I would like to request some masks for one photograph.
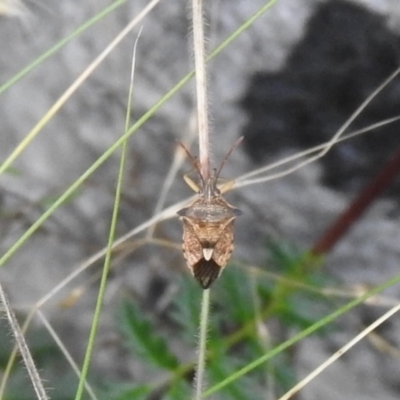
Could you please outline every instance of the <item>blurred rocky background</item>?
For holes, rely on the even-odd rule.
[[[224,167],[223,177],[232,178],[297,151],[327,141],[378,84],[400,65],[400,3],[396,0],[322,1],[280,0],[209,64],[213,162],[217,166],[238,135],[245,135],[243,146],[234,152]],[[162,1],[110,55],[35,138],[0,179],[0,249],[3,254],[65,189],[76,179],[123,133],[133,46],[139,27],[143,26],[137,50],[132,121],[136,120],[191,69],[188,12],[185,1]],[[227,199],[244,212],[236,224],[236,245],[234,257],[255,266],[263,260],[266,241],[271,238],[290,242],[307,250],[399,146],[398,124],[340,144],[323,159],[284,178],[227,193]],[[15,307],[23,309],[41,298],[85,260],[106,246],[119,161],[118,151],[83,184],[76,194],[59,208],[0,270],[0,277]],[[0,95],[0,160],[4,160],[90,62],[148,2],[139,0],[124,3]],[[152,217],[176,149],[175,139],[184,140],[192,130],[190,122],[194,111],[193,85],[189,84],[171,99],[130,138],[118,230],[119,237]],[[100,349],[94,357],[94,370],[108,379],[128,375],[130,363],[116,344],[113,313],[122,293],[127,292],[152,308],[160,307],[179,287],[179,275],[188,273],[180,250],[147,245],[136,248],[133,240],[115,259],[109,282],[99,336]],[[379,199],[327,258],[326,271],[345,285],[376,285],[400,273],[398,188],[391,187],[390,194]],[[26,1],[22,18],[0,17],[0,85],[108,4],[105,0],[93,2]],[[365,340],[301,392],[304,399],[397,399],[400,385],[400,363],[392,354],[384,355]],[[81,358],[91,320],[97,287],[92,280],[102,265],[98,262],[46,305],[46,313],[74,355]],[[265,3],[261,0],[223,0],[210,4],[210,48],[218,44]],[[342,319],[343,330],[327,339],[314,338],[303,341],[298,350],[298,377],[306,374],[361,329],[352,317]],[[400,93],[397,79],[364,111],[352,127],[359,128],[399,114]],[[180,177],[192,167],[186,161],[167,194],[166,207],[192,194]],[[177,218],[157,225],[154,236],[180,244],[181,229]],[[74,307],[61,309],[59,303],[71,290],[83,284],[85,292]],[[384,333],[393,346],[399,346],[400,324],[395,316]],[[384,311],[367,308],[357,314],[360,325]],[[399,298],[399,289],[393,286],[386,294]]]

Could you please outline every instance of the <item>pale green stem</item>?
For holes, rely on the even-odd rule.
[[[42,63],[48,58],[55,53],[70,41],[84,31],[97,22],[102,20],[106,15],[110,13],[115,9],[127,1],[128,0],[117,0],[80,26],[74,31],[61,40],[48,50],[33,61],[10,79],[7,82],[0,86],[0,95],[30,72],[36,67]]]
[[[122,151],[116,191],[113,211],[109,236],[106,255],[97,300],[92,324],[88,342],[81,374],[75,400],[80,400],[83,392],[92,354],[99,321],[106,286],[107,278],[110,266],[112,250],[114,240],[119,208],[120,196],[122,184],[123,172],[125,163],[126,151],[126,142],[123,142]]]
[[[113,246],[118,216],[121,193],[127,150],[127,137],[122,144],[122,148],[120,164],[113,211],[109,236],[103,271],[94,316],[86,352],[75,400],[80,400],[82,396],[85,385],[86,378],[94,345],[102,304],[104,296],[108,273],[110,266]],[[134,70],[136,54],[136,48],[142,29],[141,28],[134,45],[130,86],[128,97],[128,103],[125,124],[125,134],[128,130],[130,121],[130,112],[132,101]]]
[[[206,351],[207,343],[208,321],[209,317],[210,299],[210,288],[203,291],[201,310],[200,321],[200,333],[198,353],[198,357],[195,380],[195,387],[194,400],[200,400],[202,397],[205,373]]]
[[[400,282],[400,275],[398,275],[393,278],[376,287],[341,307],[325,317],[319,320],[304,330],[295,335],[288,340],[280,344],[265,354],[231,375],[222,381],[207,390],[203,396],[205,398],[218,391],[227,385],[235,381],[248,373],[293,345],[308,336],[320,329],[355,307],[356,306],[363,303],[369,298],[377,294],[395,284]]]
[[[24,233],[0,258],[0,269],[22,245],[48,218],[59,207],[78,189],[95,170],[107,160],[110,156],[125,140],[139,129],[153,114],[185,85],[194,75],[194,70],[183,78],[169,91],[163,96],[145,113],[142,116],[127,132],[105,151],[79,178],[75,180],[67,190],[39,217]],[[210,60],[218,54],[241,33],[246,29],[258,18],[272,6],[278,0],[271,0],[239,28],[220,44],[211,54],[206,60]]]

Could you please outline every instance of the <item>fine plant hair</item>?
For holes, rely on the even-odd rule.
[[[203,14],[203,0],[192,0],[193,37],[194,53],[195,65],[196,96],[199,144],[199,157],[201,173],[204,179],[207,179],[210,173],[210,143],[209,130],[208,109],[207,86],[206,58],[205,47],[205,40]]]
[[[55,199],[52,203],[30,227],[25,229],[21,237],[10,246],[0,258],[0,267],[4,266],[20,249],[56,210],[73,199],[72,195],[93,173],[115,151],[120,148],[124,148],[120,161],[120,168],[116,182],[117,188],[112,196],[114,200],[111,226],[108,231],[107,246],[95,252],[86,260],[73,267],[66,277],[32,305],[21,330],[11,316],[9,323],[15,336],[22,338],[34,315],[38,315],[61,349],[63,343],[57,339],[57,332],[47,319],[43,310],[44,306],[56,301],[57,296],[71,282],[85,271],[92,275],[89,282],[98,282],[100,273],[94,270],[99,261],[106,259],[101,282],[101,289],[97,299],[96,315],[100,316],[106,282],[111,281],[107,276],[108,269],[114,267],[111,262],[137,249],[141,249],[150,244],[156,249],[168,249],[179,254],[180,244],[163,236],[157,236],[156,226],[162,222],[176,217],[176,213],[194,197],[174,201],[172,205],[160,207],[150,216],[146,217],[141,223],[129,228],[128,232],[114,234],[117,229],[117,222],[122,222],[118,215],[120,194],[123,190],[122,181],[124,166],[124,155],[127,150],[127,140],[165,103],[195,75],[198,83],[197,93],[201,93],[198,102],[198,133],[200,137],[200,160],[202,176],[208,176],[210,171],[209,143],[214,141],[208,137],[208,122],[205,62],[218,54],[228,43],[236,38],[275,2],[271,2],[247,21],[225,42],[207,57],[203,52],[196,64],[196,72],[187,74],[179,83],[132,125],[129,123],[130,101],[128,100],[127,120],[124,133],[64,192]],[[380,294],[382,290],[399,282],[400,276],[396,277],[371,290],[360,293],[350,290],[343,295],[332,290],[329,295],[335,300],[342,297],[351,299],[346,305],[329,312],[326,317],[319,316],[299,332],[271,349],[264,350],[264,354],[251,362],[247,360],[243,367],[233,363],[236,372],[223,373],[222,378],[217,374],[218,370],[213,363],[216,349],[210,348],[210,373],[218,377],[218,381],[205,391],[202,378],[197,377],[196,399],[214,394],[218,397],[218,390],[235,384],[242,385],[239,379],[271,359],[305,338],[312,333],[320,330],[351,309],[360,304],[369,302],[379,304]],[[390,84],[400,71],[397,70],[373,91],[353,114],[336,133],[331,135],[330,140],[324,143],[290,157],[248,172],[236,178],[233,189],[237,190],[250,185],[258,185],[269,180],[287,175],[325,156],[334,146],[345,140],[351,140],[352,134],[344,134],[351,122],[362,112],[372,99],[377,98],[384,87]],[[24,152],[41,130],[92,73],[96,67],[103,62],[120,39],[134,28],[146,21],[145,17],[159,1],[152,1],[129,23],[127,27],[81,76],[49,110],[43,118],[12,151],[0,166],[0,174],[7,174],[11,172],[15,161],[24,156]],[[253,277],[258,285],[258,278],[268,277],[282,297],[289,296],[297,288],[306,288],[311,293],[313,289],[320,294],[329,292],[323,287],[315,287],[308,281],[302,281],[299,276],[297,267],[305,265],[316,265],[317,263],[312,257],[308,258],[301,254],[294,262],[285,264],[290,272],[289,277],[271,272],[267,272],[259,266],[247,268],[242,265],[232,267],[233,271],[238,270],[240,275],[237,282],[231,285],[238,291],[242,288],[245,277]],[[160,344],[157,330],[145,321],[146,310],[142,308],[134,316],[130,304],[124,308],[125,315],[124,326],[131,330],[130,337],[133,343],[133,337],[144,342],[142,349],[150,351],[154,345],[163,355],[168,353]],[[324,363],[303,382],[292,386],[281,399],[289,398],[329,365],[350,349],[355,344],[393,315],[399,308],[397,299],[390,298],[390,310],[371,324]],[[196,367],[191,363],[182,366],[174,359],[168,359],[166,371],[170,374],[160,385],[159,380],[148,385],[155,387],[150,388],[143,386],[138,389],[149,390],[147,394],[155,392],[167,393],[173,382],[178,379],[183,385]],[[91,398],[96,398],[96,388],[90,384],[85,375],[89,367],[90,353],[96,334],[96,321],[91,324],[93,334],[91,336],[92,344],[87,346],[88,360],[84,362],[86,371],[81,377],[76,398],[81,398],[84,385]],[[202,343],[203,348],[198,353],[204,358],[198,363],[204,365],[207,325],[208,319],[212,319],[212,313],[207,317],[210,290],[204,290],[203,306]],[[90,283],[75,286],[67,299],[73,304],[81,300],[88,291]],[[244,328],[240,336],[243,342],[235,342],[235,337],[229,339],[233,344],[245,345],[244,340],[254,321],[250,318],[247,325],[244,321],[227,324],[228,329],[238,326]],[[178,150],[174,153],[176,161],[172,162],[168,181],[172,182],[178,173],[179,166],[184,160],[183,153]],[[394,122],[400,117],[394,117],[353,133],[361,135],[369,135],[368,131],[382,125]],[[2,385],[0,391],[0,400],[3,396],[5,383],[10,375],[13,358],[11,357],[6,371],[2,377]],[[200,289],[190,286],[181,305],[183,310],[189,310],[189,295],[196,291],[200,293]],[[204,38],[195,35],[202,23],[198,20],[197,27],[193,29],[196,46],[201,51]],[[274,292],[268,284],[254,288],[269,296]],[[272,309],[263,310],[261,306],[256,320],[263,324],[265,316]],[[201,5],[202,0],[194,0],[193,12],[201,17],[203,12],[195,7]],[[226,296],[233,295],[229,289],[224,291],[216,289],[216,300],[220,300],[217,296],[222,293]],[[211,346],[216,343],[215,332],[211,330],[208,342]],[[234,295],[229,302],[218,304],[220,308],[231,306],[235,299]],[[12,86],[6,84],[0,87],[0,94]],[[220,285],[234,279],[234,272]],[[230,309],[226,314],[233,318],[235,310]],[[157,354],[150,354],[161,364],[166,360],[157,359]],[[137,395],[140,399],[138,392],[131,392],[129,399]],[[45,394],[38,394],[37,399],[46,399]],[[137,294],[133,294],[129,300],[132,304]],[[299,326],[291,326],[292,330],[299,331]],[[282,168],[275,173],[270,172],[277,167]],[[12,308],[6,308],[7,313],[12,313]],[[141,335],[140,327],[147,335]],[[63,350],[66,359],[68,350]],[[130,316],[131,325],[126,323]],[[228,348],[228,341],[222,343]],[[133,77],[130,88],[134,87]],[[240,309],[245,316],[246,310]],[[245,291],[244,298],[250,292]],[[239,310],[243,304],[237,304]],[[173,304],[177,309],[180,304]],[[105,221],[111,219],[104,216]],[[7,303],[3,295],[3,303]],[[218,306],[214,311],[218,314]],[[76,372],[80,374],[78,365]],[[34,380],[40,383],[40,378]],[[260,295],[257,290],[255,296]],[[131,358],[135,358],[134,352]]]
[[[205,46],[204,21],[203,0],[192,0],[193,39],[195,67],[196,97],[199,146],[199,161],[200,175],[203,181],[208,179],[210,175],[210,146],[209,129],[208,110],[207,87],[206,59]],[[210,302],[210,289],[205,289],[203,293],[200,320],[200,328],[198,358],[193,399],[200,400],[204,389],[206,348],[208,328],[208,317]]]
[[[42,380],[36,367],[30,351],[22,332],[16,317],[12,309],[5,293],[3,287],[0,282],[0,303],[3,307],[13,336],[15,338],[16,344],[22,357],[32,383],[36,395],[39,400],[48,400],[49,398],[46,393]]]

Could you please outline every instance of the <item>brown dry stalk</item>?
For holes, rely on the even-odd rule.
[[[400,149],[395,154],[379,172],[372,179],[368,185],[363,189],[346,210],[340,215],[317,243],[312,247],[311,253],[317,255],[327,254],[333,247],[346,233],[351,227],[361,216],[366,210],[377,198],[381,194],[391,185],[400,172]]]

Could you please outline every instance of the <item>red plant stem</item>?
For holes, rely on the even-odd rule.
[[[311,253],[315,255],[322,255],[328,253],[333,247],[346,233],[355,222],[382,192],[386,190],[400,172],[400,149],[395,154],[364,189],[361,192],[345,211],[340,215],[329,229],[325,233],[322,237],[312,248]]]

